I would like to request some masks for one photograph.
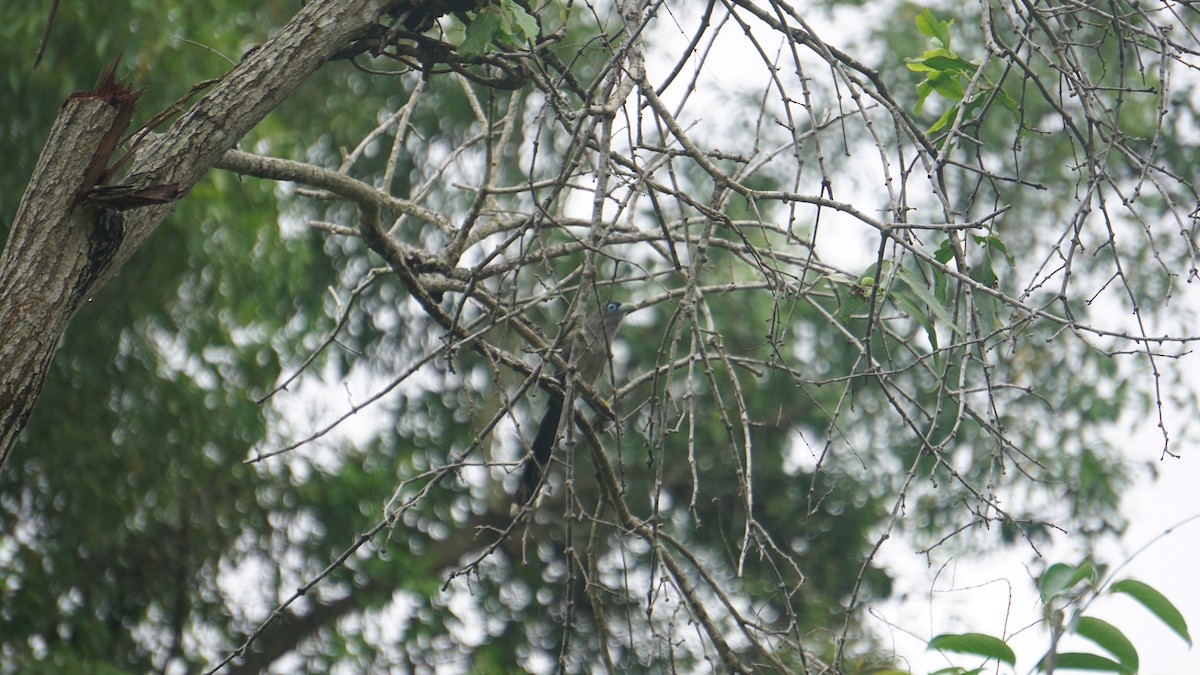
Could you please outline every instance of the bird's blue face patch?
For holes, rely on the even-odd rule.
[[[620,307],[620,303],[616,302],[609,302],[606,307],[606,311],[610,312],[615,312]]]

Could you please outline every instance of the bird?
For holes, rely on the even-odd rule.
[[[571,330],[565,339],[564,360],[578,382],[593,383],[603,371],[605,364],[609,361],[612,338],[626,315],[633,310],[632,306],[610,300]],[[522,476],[513,500],[516,507],[522,507],[531,501],[536,494],[557,439],[564,402],[561,394],[551,393],[549,402],[531,446],[532,456],[526,457]],[[557,376],[558,383],[565,385],[567,373],[561,371]]]

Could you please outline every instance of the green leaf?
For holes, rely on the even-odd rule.
[[[856,283],[859,287],[868,290],[875,285],[877,277],[885,276],[890,267],[890,263],[885,260],[883,268],[883,274],[880,274],[877,265],[873,263],[864,269]]]
[[[1007,92],[1002,89],[997,89],[997,94],[995,100],[999,102],[1004,107],[1015,117],[1018,117],[1019,113],[1017,103]]]
[[[1078,566],[1059,563],[1051,564],[1043,574],[1039,583],[1039,591],[1043,604],[1048,606],[1053,599],[1073,587],[1079,582],[1085,579],[1091,579],[1094,575],[1094,569],[1090,561],[1085,561]]]
[[[822,279],[828,283],[831,289],[836,290],[839,286],[850,287],[856,287],[859,282],[842,273],[834,272],[822,276]]]
[[[931,125],[926,129],[925,133],[929,134],[947,126],[957,115],[958,111],[958,105],[952,105]]]
[[[973,296],[975,305],[982,324],[992,331],[999,330],[1005,323],[1002,317],[1004,304],[988,294],[978,294]],[[1048,402],[1038,399],[1041,403],[1045,404]],[[1052,411],[1052,406],[1047,410]]]
[[[949,282],[949,277],[940,269],[935,268],[930,270],[934,282],[933,289],[935,296],[939,302],[944,305],[948,304]]]
[[[929,94],[933,92],[933,88],[929,83],[922,81],[917,87],[918,99],[914,108],[915,114],[920,114],[924,103]]]
[[[957,76],[952,75],[939,71],[928,76],[926,81],[942,96],[948,99],[957,101],[963,99],[964,91],[962,84]]]
[[[955,248],[949,236],[947,236],[938,247],[934,254],[935,259],[944,265],[954,258]]]
[[[920,308],[919,304],[909,297],[903,292],[897,292],[891,296],[893,301],[911,318],[917,321],[924,329],[931,344],[933,353],[938,351],[938,343],[936,330],[933,324]]]
[[[896,274],[929,309],[934,315],[956,333],[962,337],[963,333],[954,321],[950,312],[936,297],[931,288],[910,269],[905,267],[899,267]]]
[[[1056,655],[1054,662],[1055,670],[1068,669],[1106,672],[1127,673],[1132,675],[1133,671],[1120,664],[1105,657],[1088,653],[1067,652]],[[1046,670],[1046,659],[1044,658],[1037,666],[1038,670],[1042,671]]]
[[[1012,255],[1008,252],[1007,248],[1003,241],[998,237],[994,235],[989,235],[984,238],[985,244],[989,251],[993,249],[1000,251],[1004,256],[1009,267],[1015,267],[1015,260]]]
[[[975,112],[980,110],[986,101],[985,92],[977,91],[973,96],[966,101],[964,107],[963,120],[972,120],[976,118]]]
[[[463,56],[475,56],[483,53],[491,42],[497,35],[501,27],[502,19],[497,11],[489,8],[479,12],[466,28],[465,37],[458,50]]]
[[[838,316],[842,324],[848,324],[851,320],[854,314],[861,310],[866,306],[866,302],[860,295],[861,291],[855,290],[850,293],[843,301],[839,309]]]
[[[1113,655],[1120,663],[1131,671],[1136,672],[1139,665],[1139,658],[1136,648],[1121,631],[1111,624],[1099,619],[1087,616],[1080,618],[1074,630],[1077,634],[1093,642],[1106,651]]]
[[[937,20],[929,10],[925,8],[915,18],[916,24],[920,32],[930,37],[946,49],[950,49],[950,39],[951,39],[949,27],[953,24],[953,20],[946,22]]]
[[[944,634],[937,636],[930,640],[927,649],[932,649],[977,655],[1009,664],[1010,666],[1015,665],[1015,656],[1012,650],[1003,640],[989,635],[978,633],[965,633],[963,634]]]
[[[852,280],[842,275],[826,275],[831,284],[846,284],[849,292],[844,296],[838,311],[839,320],[844,324],[848,324],[854,314],[867,306],[867,299],[870,295],[876,282],[875,274],[877,266],[873,263],[865,269],[857,280]]]
[[[536,19],[528,13],[520,6],[510,0],[506,0],[503,5],[504,15],[503,29],[512,38],[515,43],[523,43],[537,39],[539,29]]]
[[[984,262],[971,268],[970,277],[985,286],[993,289],[998,287],[998,277],[989,261],[985,260]]]
[[[960,58],[954,53],[946,49],[936,48],[923,52],[919,58],[910,58],[905,60],[907,68],[919,72],[940,72],[946,70],[954,71],[954,68],[947,68],[947,61]],[[969,72],[973,73],[976,67],[972,66]]]
[[[1183,639],[1190,647],[1192,643],[1184,617],[1172,603],[1157,590],[1145,583],[1131,579],[1125,579],[1112,584],[1111,591],[1128,594],[1148,609]]]
[[[932,69],[939,71],[948,71],[952,72],[956,71],[965,75],[973,76],[978,69],[978,65],[972,63],[952,53],[947,52],[945,53],[938,53],[923,59],[924,65]],[[946,50],[935,50],[938,52],[943,52]]]

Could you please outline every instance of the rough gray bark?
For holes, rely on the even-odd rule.
[[[19,206],[0,263],[0,469],[5,464],[37,400],[57,346],[80,303],[109,280],[148,239],[172,208],[172,203],[132,204],[129,200],[105,203],[81,197],[98,182],[102,184],[115,137],[124,135],[128,121],[119,95],[98,90],[72,97],[60,111]],[[345,0],[309,3],[264,45],[249,53],[163,133],[154,137],[133,157],[124,180],[132,189],[173,196],[186,194],[216,161],[320,66],[373,26],[385,10],[421,4],[380,0]]]

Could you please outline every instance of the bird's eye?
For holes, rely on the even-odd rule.
[[[610,302],[607,306],[607,312],[613,312],[617,310],[620,304],[616,302]]]

